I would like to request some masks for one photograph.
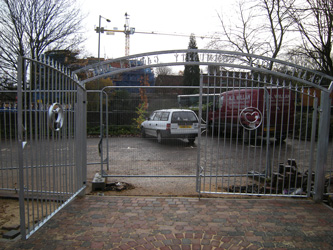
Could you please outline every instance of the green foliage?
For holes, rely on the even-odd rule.
[[[130,135],[137,135],[139,132],[136,127],[135,127],[131,125],[122,125],[120,126],[110,126],[109,129],[109,135],[113,136]]]
[[[200,84],[200,69],[199,65],[185,65],[183,83],[184,81],[184,86],[199,86]],[[198,53],[194,52],[189,52],[187,53],[186,54],[186,62],[199,62],[199,58]],[[197,45],[196,44],[195,36],[192,34],[190,38],[188,49],[198,49]],[[185,89],[183,94],[193,94],[197,92],[195,89]]]
[[[120,126],[109,126],[108,133],[109,136],[114,136],[133,135],[137,135],[139,132],[139,130],[135,127],[131,125],[122,125]],[[91,126],[87,128],[87,134],[90,136],[99,136],[100,134],[100,126]]]
[[[146,106],[147,106],[145,102],[141,104],[136,108],[136,110],[137,118],[135,118],[133,119],[135,127],[138,129],[140,129],[141,124],[144,120],[145,121],[147,114]]]

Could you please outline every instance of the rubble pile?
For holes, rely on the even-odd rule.
[[[254,171],[250,171],[247,176],[252,179],[257,181],[257,183],[252,183],[248,185],[239,186],[235,185],[230,186],[224,190],[228,192],[232,191],[236,193],[268,194],[296,195],[304,195],[308,188],[308,183],[310,179],[311,190],[309,190],[313,191],[314,182],[315,178],[315,174],[312,172],[310,177],[308,170],[303,173],[299,171],[295,159],[288,159],[286,164],[283,163],[279,164],[278,171],[274,172],[270,175],[266,176],[265,172],[261,173]],[[333,177],[331,177],[331,181],[326,180],[325,189],[326,191],[328,186],[332,186],[333,190]]]
[[[301,194],[306,191],[308,186],[309,172],[307,171],[303,173],[299,172],[297,166],[295,159],[288,159],[287,164],[280,164],[277,173],[273,173],[272,176],[271,186],[275,193],[282,194]],[[313,189],[314,179],[315,176],[312,172],[310,179],[311,190]]]

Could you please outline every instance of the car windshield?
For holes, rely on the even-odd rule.
[[[194,113],[192,112],[188,112],[180,111],[178,112],[174,112],[172,115],[172,117],[171,122],[188,121],[197,122],[197,119]]]

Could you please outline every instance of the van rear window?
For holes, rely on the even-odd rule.
[[[171,122],[188,121],[197,122],[197,119],[195,115],[193,114],[195,113],[189,112],[183,112],[185,111],[181,112],[181,111],[179,112],[174,112],[172,115],[172,117]]]

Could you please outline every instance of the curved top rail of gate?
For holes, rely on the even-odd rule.
[[[102,78],[135,70],[156,67],[191,65],[206,65],[221,66],[227,68],[237,68],[243,70],[248,70],[287,78],[322,90],[326,92],[331,92],[333,87],[333,77],[327,75],[317,71],[309,69],[305,67],[284,61],[263,56],[251,54],[229,51],[218,50],[186,49],[181,50],[170,50],[150,52],[132,55],[104,61],[79,69],[73,72],[74,74],[85,73],[86,78],[80,82],[83,85],[88,82]],[[198,56],[191,61],[186,61],[186,53],[192,53]],[[275,64],[272,70],[268,69],[271,63]],[[118,67],[110,66],[115,63]]]

